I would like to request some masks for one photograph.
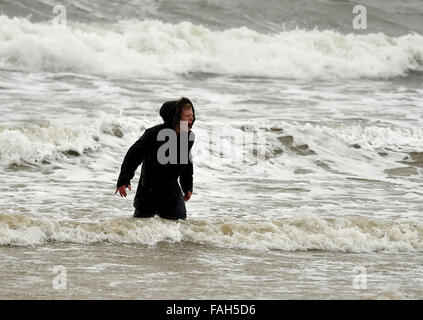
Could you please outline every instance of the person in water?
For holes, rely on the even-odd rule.
[[[186,220],[186,209],[184,201],[188,201],[191,197],[193,190],[193,165],[190,151],[194,141],[194,134],[191,129],[195,121],[195,111],[192,102],[184,97],[178,100],[165,102],[160,109],[160,115],[165,123],[146,129],[141,138],[130,147],[123,160],[115,194],[119,192],[122,198],[127,196],[126,188],[131,189],[130,181],[134,176],[135,172],[139,165],[143,163],[137,190],[133,203],[135,210],[133,218],[145,218],[152,217],[158,214],[161,218],[174,220],[181,219]]]

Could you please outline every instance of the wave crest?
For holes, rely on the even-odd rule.
[[[156,20],[134,21],[121,21],[116,24],[96,24],[68,23],[66,28],[44,23],[32,23],[24,19],[11,19],[3,15],[0,20],[0,66],[6,69],[19,69],[31,72],[71,72],[110,76],[133,77],[172,77],[183,74],[198,73],[226,74],[240,76],[279,77],[297,79],[330,78],[387,78],[405,76],[409,71],[423,71],[423,36],[414,33],[399,37],[390,37],[381,33],[364,35],[344,34],[333,31],[316,31],[295,30],[271,34],[260,33],[244,27],[218,31],[213,31],[203,26],[185,22],[174,24],[166,23]]]
[[[13,165],[37,165],[46,161],[72,156],[78,156],[89,150],[96,150],[98,146],[94,136],[91,136],[81,128],[74,128],[55,125],[46,122],[46,123],[33,124],[13,127],[0,127],[0,165],[7,167]]]
[[[118,243],[133,243],[149,245],[154,245],[163,241],[180,243],[185,241],[221,247],[255,250],[270,250],[301,251],[316,250],[350,252],[366,252],[385,251],[390,252],[423,250],[423,226],[419,224],[379,220],[362,217],[326,218],[321,218],[311,214],[302,214],[295,218],[273,221],[226,218],[196,219],[180,222],[168,221],[155,218],[137,220],[131,219],[121,219],[91,222],[65,221],[50,220],[45,218],[32,218],[19,214],[8,215],[0,214],[0,244],[24,246],[33,245],[41,245],[51,242],[78,243],[87,244],[107,242]]]

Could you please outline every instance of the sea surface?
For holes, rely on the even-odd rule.
[[[159,0],[104,1],[0,0],[0,299],[423,299],[423,2],[419,0],[398,1],[258,0],[163,1]],[[192,199],[186,202],[188,220],[134,219],[132,203],[140,172],[138,167],[127,199],[114,194],[121,163],[129,147],[150,127],[162,122],[158,112],[163,102],[184,96],[191,99],[196,109],[195,142],[192,151],[194,166],[194,187]],[[357,29],[356,5],[365,6],[367,28]]]

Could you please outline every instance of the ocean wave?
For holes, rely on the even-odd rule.
[[[363,217],[321,218],[311,214],[301,214],[294,218],[273,221],[226,218],[195,219],[177,222],[153,218],[136,220],[132,219],[120,219],[90,222],[64,221],[30,217],[20,214],[0,215],[0,245],[28,246],[35,245],[42,245],[52,242],[90,244],[107,242],[114,243],[130,243],[148,245],[155,245],[162,241],[174,243],[190,242],[228,248],[255,250],[268,250],[301,251],[317,250],[341,252],[375,252],[379,251],[394,252],[404,251],[408,252],[419,251],[423,249],[423,228],[421,224],[381,220]]]
[[[370,151],[375,151],[386,150],[398,152],[402,152],[423,151],[423,129],[414,127],[406,128],[394,126],[386,126],[364,125],[360,124],[354,125],[339,124],[331,126],[323,125],[316,123],[312,124],[308,123],[303,124],[289,123],[283,125],[286,134],[294,134],[298,143],[306,143],[313,145],[325,146],[329,149],[333,149],[333,146],[341,142],[348,148],[360,149]],[[330,141],[325,144],[324,141]]]
[[[196,128],[197,146],[193,153],[200,159],[204,156],[204,161],[208,160],[207,156],[220,150],[224,157],[234,160],[242,159],[246,154],[251,155],[257,152],[265,153],[263,159],[269,159],[284,155],[300,156],[329,155],[337,154],[344,157],[359,156],[370,157],[376,159],[380,159],[381,154],[385,155],[406,154],[412,152],[423,152],[423,129],[414,127],[406,128],[394,126],[382,126],[355,124],[351,125],[345,124],[335,124],[329,125],[317,123],[289,121],[247,121],[240,122],[234,121],[217,132],[212,128],[219,127],[218,123],[211,122],[200,128]],[[259,145],[262,141],[263,146]]]
[[[117,0],[109,0],[106,6],[102,1],[90,0],[67,1],[59,4],[56,0],[32,0],[16,3],[11,1],[3,2],[1,11],[10,16],[31,17],[32,21],[51,20],[58,15],[51,10],[59,5],[66,7],[67,17],[80,22],[116,22],[122,19],[156,19],[172,22],[189,21],[196,24],[201,24],[214,29],[227,29],[235,27],[246,26],[251,29],[261,31],[275,32],[299,27],[309,29],[325,29],[338,30],[342,32],[351,32],[353,27],[351,23],[354,17],[353,9],[357,4],[337,1],[323,0],[315,3],[308,0],[291,1],[287,0],[233,0],[229,2],[221,0],[195,1],[190,0],[172,1],[150,0],[129,0],[124,2]],[[401,2],[390,0],[368,0],[365,4],[367,10],[369,22],[365,31],[372,32],[382,30],[389,35],[403,35],[411,30],[422,33],[421,16],[422,8],[420,0],[409,0]]]
[[[203,169],[210,168],[214,170],[243,170],[247,164],[251,173],[255,165],[265,161],[268,168],[284,167],[284,173],[301,164],[309,169],[318,169],[319,164],[313,165],[316,161],[330,161],[334,166],[338,162],[339,168],[345,167],[345,161],[350,162],[349,169],[356,167],[358,172],[363,169],[363,164],[370,165],[369,160],[382,170],[397,167],[399,162],[404,160],[421,167],[420,156],[423,152],[423,130],[419,128],[379,127],[372,125],[327,125],[315,123],[300,123],[289,121],[232,121],[223,127],[213,121],[199,124],[194,129],[196,140],[192,153],[196,166]],[[55,121],[27,124],[16,126],[0,127],[0,166],[4,167],[26,165],[40,165],[44,162],[65,161],[70,158],[79,157],[108,148],[108,153],[123,155],[127,149],[140,137],[145,129],[159,123],[153,119],[136,119],[100,114],[88,123],[78,118],[69,119],[67,124]]]
[[[54,26],[50,23],[32,23],[26,19],[12,18],[2,15],[0,19],[0,67],[6,69],[15,69],[27,72],[73,72],[115,77],[171,77],[192,73],[207,73],[246,76],[278,77],[295,79],[336,78],[360,78],[385,79],[395,77],[406,76],[410,71],[423,71],[423,36],[415,33],[397,37],[390,37],[382,33],[362,35],[342,34],[335,31],[295,30],[269,34],[260,33],[244,27],[217,31],[210,30],[206,27],[186,22],[175,24],[165,23],[157,20],[133,21],[125,20],[115,24],[89,24],[68,22],[66,27]]]
[[[88,120],[80,117],[69,118],[65,121],[54,120],[37,122],[12,126],[0,126],[0,167],[19,166],[23,165],[38,166],[46,162],[59,161],[64,161],[70,158],[85,156],[89,153],[99,151],[107,147],[112,150],[117,150],[123,145],[129,148],[142,134],[144,129],[158,123],[148,119],[139,120],[131,118],[120,118],[100,112],[96,117]]]
[[[77,157],[89,151],[95,151],[99,148],[98,138],[82,127],[77,127],[63,126],[46,122],[35,124],[30,124],[12,127],[0,127],[0,166],[6,167],[10,166],[31,165],[37,165],[54,160],[59,160],[68,157]]]

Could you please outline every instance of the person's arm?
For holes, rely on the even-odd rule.
[[[181,174],[180,178],[180,182],[182,190],[184,194],[184,200],[187,201],[189,200],[192,194],[193,188],[193,164],[190,160],[189,162],[184,168]]]
[[[187,201],[191,198],[193,190],[193,164],[192,160],[191,149],[194,143],[195,136],[193,132],[190,131],[189,138],[189,160],[187,165],[186,165],[181,173],[180,178],[180,183],[182,190],[184,194],[184,200]]]
[[[134,143],[129,149],[124,158],[121,168],[120,174],[117,181],[117,188],[115,194],[119,191],[120,195],[126,197],[126,188],[131,189],[130,180],[135,176],[135,172],[138,167],[142,162],[146,154],[149,143],[150,138],[150,134],[148,130],[146,130],[139,140]]]

